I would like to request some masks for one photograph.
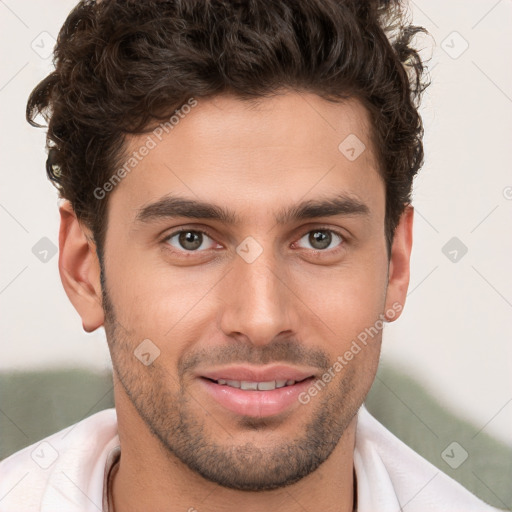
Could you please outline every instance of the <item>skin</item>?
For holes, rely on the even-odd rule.
[[[409,279],[409,264],[412,241],[413,208],[408,205],[401,217],[388,259],[384,234],[385,186],[378,172],[369,137],[369,117],[359,102],[331,103],[313,94],[285,93],[250,103],[227,95],[200,101],[108,196],[108,225],[104,255],[104,276],[108,293],[104,303],[100,281],[100,266],[90,231],[78,222],[69,203],[61,207],[60,255],[59,266],[64,287],[89,333],[104,324],[114,367],[114,386],[122,458],[112,487],[116,512],[141,510],[256,511],[266,510],[295,511],[303,510],[352,511],[354,498],[353,456],[357,412],[376,375],[382,330],[306,406],[298,402],[271,418],[248,418],[229,411],[208,396],[197,374],[233,362],[262,366],[279,362],[310,371],[318,378],[349,349],[353,340],[395,305],[404,305]],[[230,224],[211,219],[160,218],[138,223],[137,216],[142,208],[170,194],[227,207],[239,216],[238,223]],[[367,205],[368,213],[319,217],[276,223],[277,213],[302,201],[329,198],[341,193]],[[172,235],[180,230],[209,230],[199,251],[187,251]],[[347,159],[337,147],[351,133],[364,142],[367,148],[354,162]],[[235,250],[248,235],[254,238],[264,251],[251,263],[247,263]],[[134,349],[149,338],[161,353],[148,367],[134,357]],[[320,228],[340,233],[343,238],[333,236],[326,250],[313,245],[309,234]],[[127,138],[128,153],[142,146],[148,134]]]

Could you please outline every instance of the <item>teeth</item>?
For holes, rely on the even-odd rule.
[[[217,382],[220,385],[225,385],[236,388],[244,390],[263,390],[261,391],[273,390],[277,388],[281,388],[287,386],[293,385],[297,382],[294,380],[278,380],[262,382],[244,381],[227,380],[223,379],[218,379]]]
[[[241,381],[241,387],[239,387],[243,390],[257,390],[258,388],[258,383],[256,382],[245,381]]]
[[[257,386],[258,390],[274,390],[276,387],[276,381],[270,381],[268,382],[259,382]]]

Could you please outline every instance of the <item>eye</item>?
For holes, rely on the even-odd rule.
[[[318,250],[323,251],[327,249],[332,249],[337,246],[341,245],[344,241],[343,237],[339,234],[331,230],[325,229],[317,229],[309,232],[304,235],[299,241],[299,246],[301,242],[305,243],[310,244],[310,247],[306,247],[314,250]],[[336,245],[330,245],[334,243]]]
[[[165,240],[167,243],[176,249],[182,251],[184,250],[190,252],[199,252],[214,247],[217,243],[213,240],[204,232],[196,230],[182,230],[169,235]]]

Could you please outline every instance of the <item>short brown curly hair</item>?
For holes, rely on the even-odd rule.
[[[283,89],[311,92],[332,101],[353,97],[361,101],[369,112],[372,123],[371,139],[386,187],[386,213],[385,230],[388,254],[401,213],[410,201],[413,178],[423,163],[423,126],[418,110],[421,94],[427,86],[424,77],[424,64],[411,42],[414,36],[426,29],[408,24],[400,0],[101,0],[82,0],[71,12],[60,31],[54,53],[55,70],[37,85],[27,101],[27,120],[36,127],[36,116],[41,113],[48,124],[47,145],[49,152],[47,172],[62,196],[70,201],[78,218],[92,230],[100,259],[107,226],[106,210],[107,200],[97,200],[93,191],[109,179],[122,160],[125,134],[143,133],[151,123],[165,119],[190,98],[205,98],[226,93],[245,99],[269,96]]]

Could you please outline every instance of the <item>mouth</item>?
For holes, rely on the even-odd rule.
[[[274,416],[282,413],[300,405],[298,398],[299,394],[307,389],[315,377],[312,371],[295,369],[290,367],[275,366],[266,368],[240,367],[233,367],[202,373],[198,379],[205,392],[224,409],[237,415],[258,418]]]

